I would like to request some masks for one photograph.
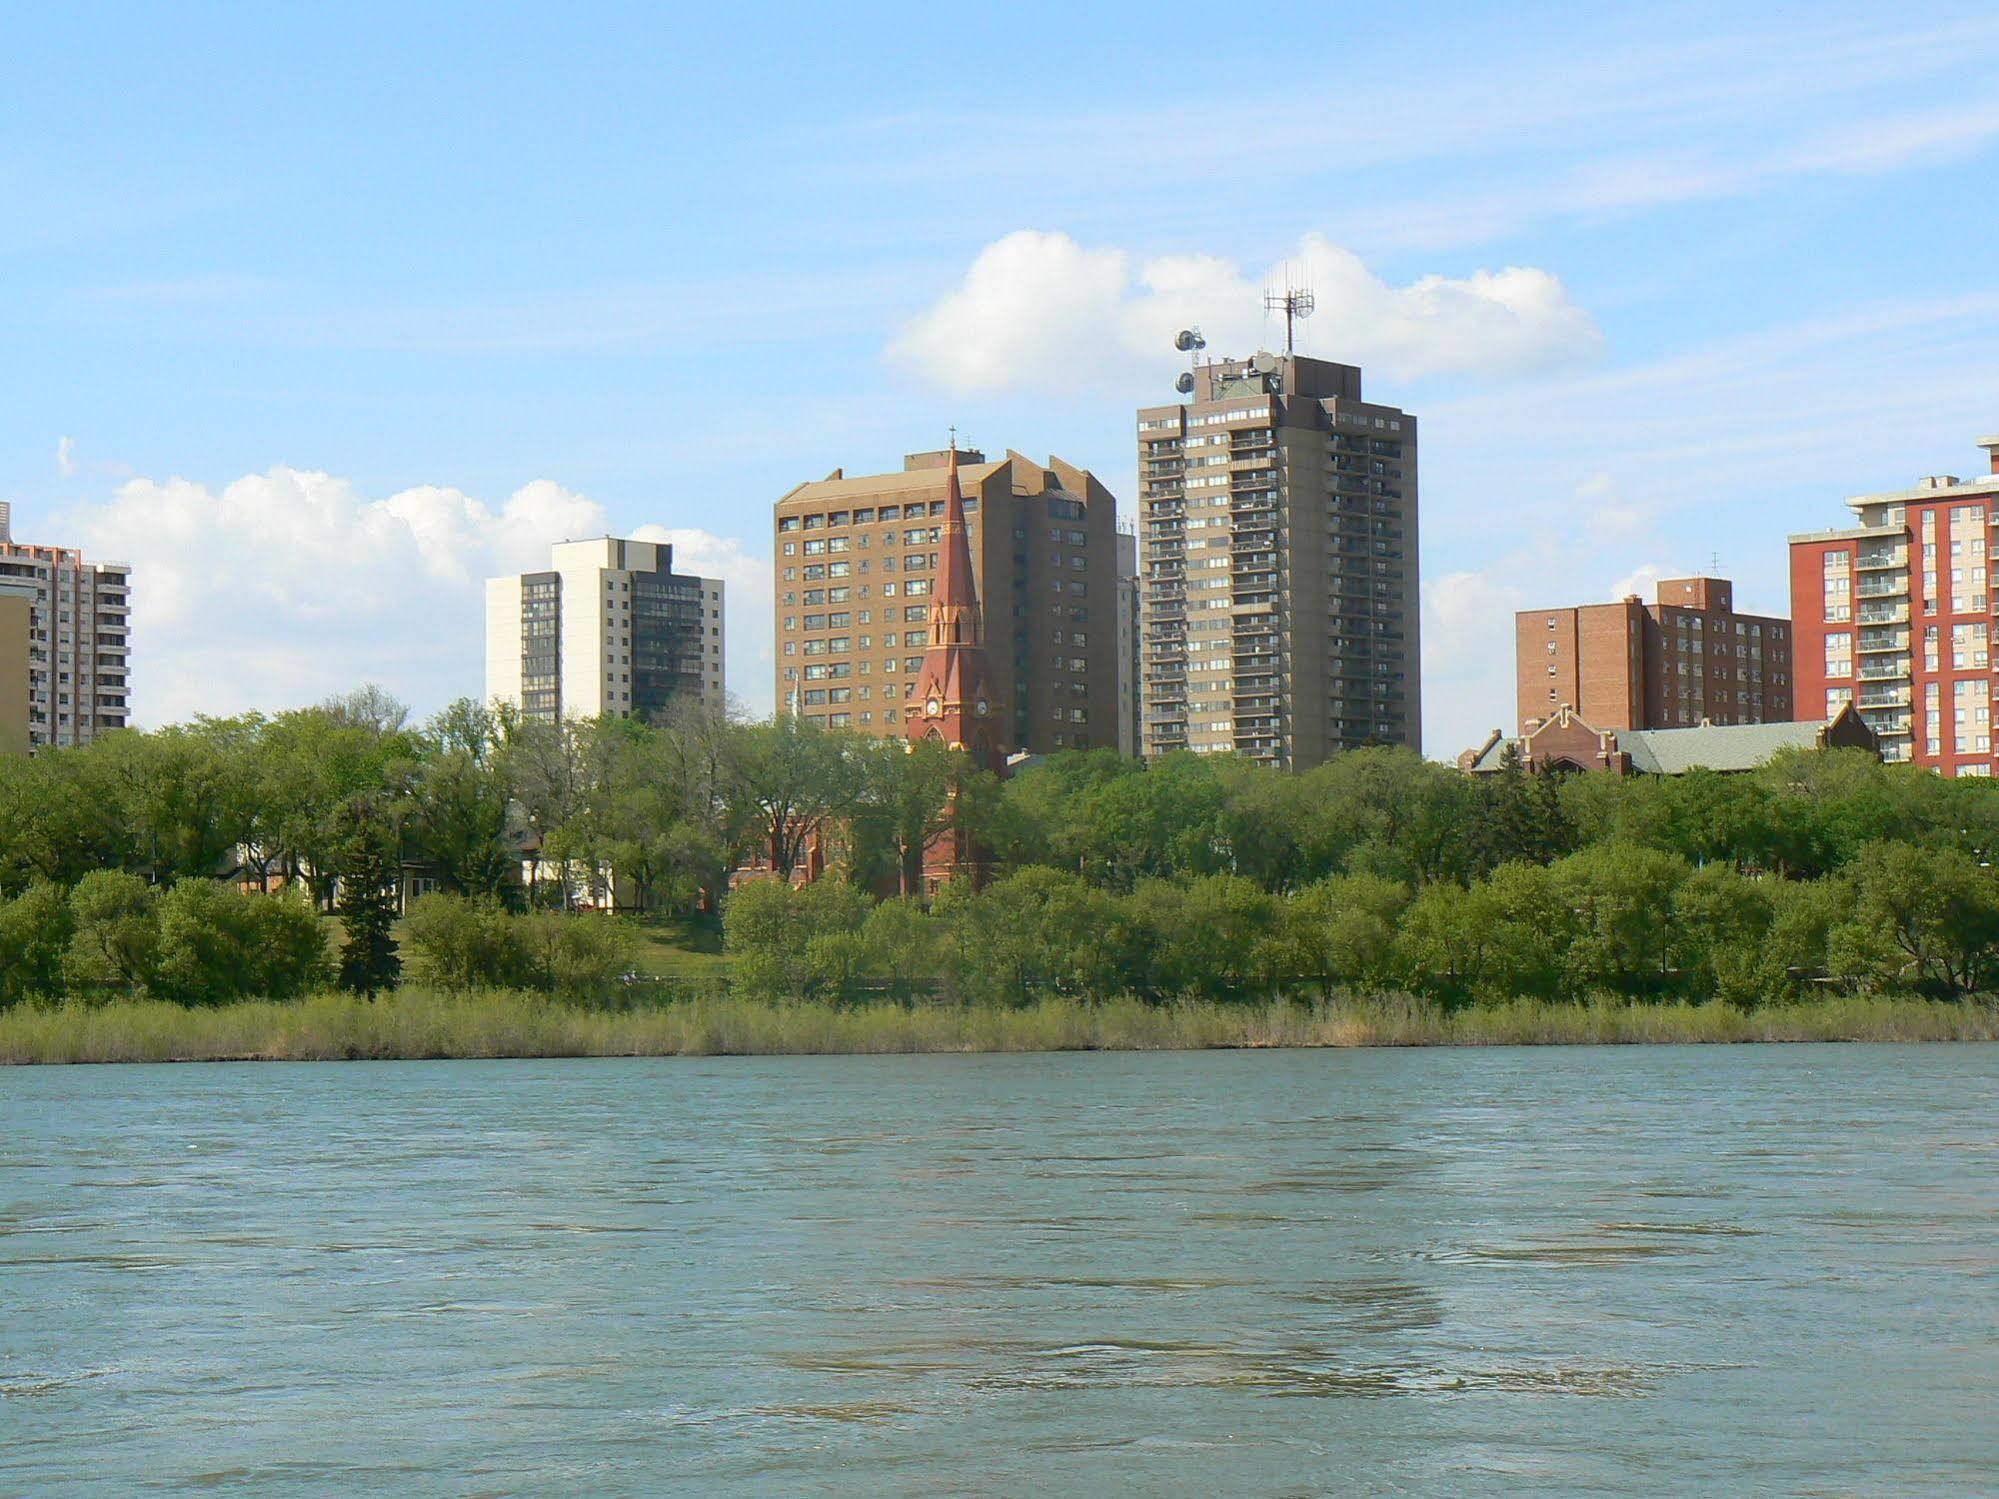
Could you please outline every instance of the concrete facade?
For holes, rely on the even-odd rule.
[[[1305,770],[1340,749],[1378,742],[1421,747],[1421,712],[1417,422],[1401,409],[1363,401],[1359,368],[1307,358],[1262,354],[1198,365],[1188,403],[1139,410],[1142,752],[1150,758],[1176,749],[1240,753],[1269,764]]]
[[[1613,603],[1518,611],[1516,615],[1516,705],[1521,733],[1566,705],[1601,729],[1653,729],[1707,723],[1732,724],[1791,721],[1794,707],[1792,628],[1786,619],[1735,612],[1731,582],[1714,577],[1661,579],[1653,604],[1632,595]]]
[[[1118,601],[1114,498],[1093,474],[1053,457],[1042,463],[1013,450],[997,461],[960,449],[958,468],[975,590],[981,603],[1001,751],[1042,753],[1118,743]],[[773,506],[777,705],[821,724],[888,736],[903,735],[929,633],[931,596],[946,503],[946,452],[908,454],[901,472],[849,477],[842,470],[794,488]]]
[[[0,582],[11,582],[32,592],[28,650],[27,728],[30,747],[71,747],[89,743],[98,735],[127,726],[129,710],[130,569],[121,563],[90,563],[78,549],[16,542],[12,539],[10,506],[0,501]]]
[[[1140,634],[1140,597],[1136,534],[1121,523],[1116,538],[1117,561],[1119,690],[1118,695],[1118,750],[1123,756],[1138,757],[1142,741]]]
[[[1790,573],[1797,656],[1797,711],[1806,716],[1852,701],[1882,740],[1884,758],[1928,766],[1948,776],[1992,776],[1999,768],[1991,730],[1996,682],[1992,652],[1995,618],[1991,573],[1995,523],[1999,523],[1999,433],[1978,440],[1988,472],[1968,480],[1949,474],[1926,477],[1909,489],[1848,498],[1856,525],[1790,537]]]
[[[716,713],[726,708],[724,583],[673,571],[670,545],[608,537],[554,545],[547,570],[486,580],[486,694],[489,701],[510,703],[541,719],[634,716],[649,720],[690,697]]]

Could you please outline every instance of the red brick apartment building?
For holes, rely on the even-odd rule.
[[[1814,719],[1852,701],[1880,739],[1884,758],[1926,765],[1952,776],[1991,776],[1996,768],[1992,734],[1994,597],[1989,584],[1994,523],[1999,522],[1999,434],[1978,440],[1989,464],[1987,475],[1965,481],[1954,475],[1927,476],[1910,489],[1848,498],[1857,525],[1790,537],[1791,588],[1797,664],[1797,712]]]
[[[1651,605],[1632,595],[1613,603],[1521,611],[1516,614],[1516,693],[1520,733],[1525,734],[1565,705],[1598,729],[1642,730],[1711,724],[1743,724],[1790,721],[1793,715],[1792,644],[1790,623],[1780,618],[1736,613],[1729,580],[1697,577],[1661,580]]]

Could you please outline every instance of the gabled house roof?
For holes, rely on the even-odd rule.
[[[1619,773],[1676,775],[1699,769],[1726,773],[1758,768],[1786,749],[1811,750],[1837,745],[1878,750],[1878,740],[1850,702],[1826,720],[1729,725],[1705,722],[1693,727],[1646,730],[1597,730],[1566,705],[1517,739],[1495,730],[1482,745],[1459,756],[1459,768],[1474,774],[1500,771],[1509,745],[1529,767],[1547,764],[1568,768],[1609,769]]]

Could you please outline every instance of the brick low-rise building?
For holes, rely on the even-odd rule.
[[[1565,706],[1604,729],[1642,729],[1788,721],[1794,716],[1792,634],[1788,620],[1736,612],[1729,580],[1694,577],[1660,580],[1653,604],[1631,595],[1618,602],[1520,611],[1516,616],[1516,691],[1518,722],[1522,734]]]
[[[1458,767],[1471,775],[1494,774],[1506,769],[1509,748],[1522,770],[1570,772],[1600,770],[1613,774],[1678,775],[1698,770],[1727,773],[1756,769],[1784,751],[1853,748],[1880,755],[1879,740],[1849,704],[1821,722],[1780,722],[1726,725],[1704,722],[1691,727],[1660,729],[1601,728],[1567,707],[1561,708],[1515,739],[1494,730],[1483,744],[1458,756]]]
[[[1995,523],[1999,523],[1999,433],[1979,441],[1989,473],[1967,480],[1951,474],[1927,477],[1908,489],[1848,498],[1856,525],[1790,537],[1791,604],[1796,631],[1798,713],[1812,716],[1851,701],[1882,739],[1884,758],[1926,765],[1950,776],[1992,776],[1998,763],[1992,731],[1994,598],[1990,584]]]

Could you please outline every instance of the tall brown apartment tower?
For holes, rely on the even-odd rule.
[[[1377,742],[1421,747],[1416,419],[1399,409],[1363,401],[1359,368],[1315,359],[1262,354],[1195,366],[1188,403],[1139,410],[1142,752],[1150,758],[1176,749],[1241,753],[1273,765],[1307,769],[1338,750]]]
[[[1655,603],[1645,604],[1635,594],[1613,603],[1521,611],[1516,614],[1516,696],[1522,735],[1566,704],[1593,728],[1643,730],[1710,723],[1735,724],[1790,721],[1793,703],[1791,630],[1787,619],[1735,613],[1729,580],[1697,577],[1660,580]]]
[[[1117,744],[1118,640],[1115,500],[1091,473],[1052,457],[1043,464],[1013,450],[997,462],[960,448],[958,471],[974,585],[982,610],[997,738],[1002,750],[1039,753]],[[850,477],[839,471],[790,491],[775,506],[777,707],[823,724],[888,736],[904,735],[930,634],[930,603],[945,523],[948,451],[909,454],[901,472]]]

